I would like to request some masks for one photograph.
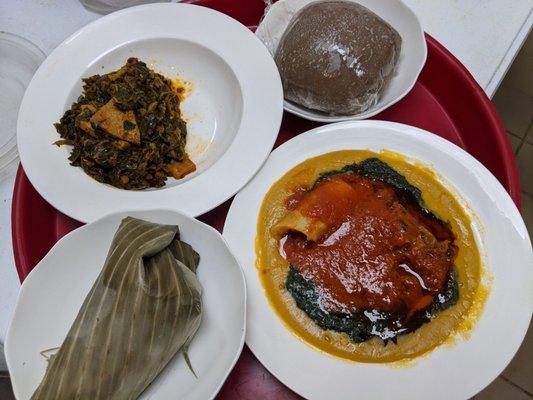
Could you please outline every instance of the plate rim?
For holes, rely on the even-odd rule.
[[[505,189],[486,167],[464,150],[458,146],[428,131],[404,124],[388,121],[369,120],[365,121],[348,121],[336,123],[318,127],[305,132],[291,139],[276,149],[270,154],[275,155],[287,148],[293,147],[302,142],[319,135],[319,134],[326,135],[339,128],[373,126],[390,130],[396,130],[397,135],[401,135],[402,131],[412,131],[412,135],[425,135],[430,137],[429,141],[437,142],[440,146],[447,147],[456,153],[458,150],[461,156],[474,164],[484,177],[488,179],[494,190],[498,192],[504,199],[504,206],[507,212],[513,214],[512,225],[520,233],[525,235],[520,245],[528,252],[527,245],[529,242],[529,252],[532,256],[531,243],[526,227],[522,218],[512,199]],[[264,302],[277,321],[282,325],[282,329],[286,331],[292,337],[294,342],[306,347],[328,359],[332,358],[342,363],[346,363],[346,361],[332,357],[314,349],[308,344],[291,332],[289,332],[277,314],[272,309],[265,296],[260,282],[257,284],[257,280],[255,266],[248,266],[244,270],[248,283],[247,287],[249,291],[249,301],[253,302],[253,296],[264,296],[265,300],[260,301],[261,305],[252,307],[264,311]],[[258,349],[254,341],[262,339],[250,339],[253,329],[248,329],[246,340],[247,344],[253,353],[264,366],[285,385],[301,395],[311,398],[319,398],[302,388],[300,382],[295,383],[293,377],[284,377],[279,370],[279,361],[274,361],[271,357],[265,356],[263,349]],[[239,193],[235,198],[229,210],[224,227],[223,234],[232,246],[235,241],[235,236],[237,229],[231,227],[233,215],[238,213],[235,209],[240,206],[239,199],[243,196],[247,189],[256,179],[260,179],[260,173],[258,173]],[[283,170],[277,178],[270,182],[271,177],[267,177],[268,181],[261,186],[268,186],[266,190],[278,179],[285,173],[295,166],[307,159],[322,154],[340,149],[329,149],[325,151],[318,151],[313,154],[309,154],[301,161],[296,162],[291,160],[285,160],[283,167],[274,168]],[[520,340],[514,343],[515,347],[514,352],[508,354],[504,361],[499,363],[499,368],[493,368],[493,370],[498,369],[497,374],[493,373],[493,380],[501,373],[511,360],[516,353],[525,336],[529,322],[527,322],[522,330],[518,334]],[[240,249],[233,248],[238,257],[242,265],[248,264],[249,255],[241,257]],[[425,361],[434,351],[422,356],[414,359],[416,363]],[[490,384],[491,380],[485,381],[482,386],[477,387],[477,391],[468,395],[474,395]],[[371,368],[379,368],[387,364],[382,364],[362,363]],[[529,278],[529,284],[532,280],[533,274],[531,269],[526,269],[527,273],[526,277]],[[250,312],[248,319],[248,324],[253,324],[256,317]],[[525,306],[533,309],[533,301],[529,298],[529,303]],[[463,197],[461,191],[454,187],[452,189],[456,190],[456,195]],[[270,158],[267,161],[260,172],[267,169]],[[533,261],[533,256],[531,260],[526,260],[526,267],[533,265],[530,261]],[[261,294],[255,292],[258,284],[260,288]],[[258,210],[252,212],[256,218]],[[254,197],[253,201],[252,208],[256,206]],[[254,221],[254,241],[255,239],[255,225],[256,221]],[[428,161],[419,161],[426,165]],[[416,158],[406,155],[411,160]],[[354,145],[353,148],[364,148]],[[443,346],[440,346],[434,350],[437,351]],[[447,177],[442,175],[445,179],[449,181]],[[255,248],[253,258],[255,261]],[[531,321],[531,314],[528,319]],[[259,202],[258,207],[262,204]],[[267,192],[265,191],[261,197]],[[241,230],[241,238],[243,234]],[[484,311],[481,316],[483,318]],[[289,346],[293,346],[292,342]]]
[[[238,63],[240,72],[231,67],[243,92],[243,108],[240,121],[234,137],[226,150],[210,167],[192,179],[175,186],[165,186],[156,191],[130,191],[119,189],[93,180],[85,186],[84,195],[95,195],[103,200],[116,199],[127,202],[126,208],[148,209],[174,207],[187,214],[197,216],[210,211],[230,198],[248,182],[262,166],[273,147],[281,125],[283,113],[283,95],[280,76],[274,62],[264,45],[247,27],[224,13],[199,5],[183,3],[154,3],[127,8],[107,15],[85,25],[66,39],[52,51],[41,65],[30,82],[22,101],[17,122],[17,145],[23,167],[30,182],[41,196],[61,213],[81,222],[90,222],[110,212],[121,211],[117,207],[104,209],[102,204],[90,207],[83,204],[84,197],[60,193],[49,184],[50,180],[32,158],[36,150],[28,138],[34,137],[25,125],[33,106],[45,100],[35,99],[34,93],[39,91],[45,83],[46,74],[56,66],[57,61],[67,69],[68,62],[60,61],[64,52],[72,53],[72,44],[88,44],[95,29],[113,29],[113,24],[117,21],[147,12],[158,13],[173,13],[178,16],[183,13],[194,13],[198,18],[209,16],[220,21],[220,28],[232,27],[248,48],[252,48],[262,57],[248,68],[245,63]],[[266,85],[251,79],[260,63],[260,71],[268,75],[269,95],[268,108],[264,108],[266,99],[257,104],[255,94]],[[236,156],[242,153],[241,161],[250,165],[230,171],[228,155]],[[96,60],[115,47],[105,44],[105,50],[96,51],[92,59]],[[194,196],[201,201],[183,201],[174,204],[175,197]],[[170,30],[168,37],[183,37],[182,33]],[[219,182],[223,177],[225,182],[217,185],[215,196],[211,181]],[[124,43],[130,42],[129,34],[122,34],[120,41]],[[258,115],[262,117],[264,121],[254,122]],[[71,167],[65,156],[64,167]],[[216,48],[210,48],[214,53],[219,54]],[[235,59],[246,57],[242,53]],[[148,205],[154,198],[157,203]],[[55,100],[60,103],[64,96]],[[251,135],[255,130],[260,134]],[[253,146],[257,140],[261,144]],[[77,71],[81,73],[80,80],[84,71]],[[232,60],[224,59],[226,63]],[[238,65],[233,60],[232,65]]]
[[[218,383],[215,389],[209,398],[210,400],[214,399],[221,389],[239,359],[244,347],[247,328],[247,306],[248,296],[246,280],[242,266],[226,240],[221,233],[211,226],[187,214],[173,209],[165,208],[156,208],[144,210],[127,210],[109,213],[95,220],[69,232],[57,241],[47,253],[28,274],[22,283],[17,298],[13,314],[6,331],[6,335],[4,345],[4,350],[8,371],[14,370],[13,361],[11,341],[14,334],[12,330],[12,326],[23,298],[28,290],[26,282],[32,282],[32,276],[41,263],[46,263],[51,254],[63,246],[74,237],[87,230],[91,229],[93,225],[102,223],[105,220],[133,214],[140,219],[144,213],[150,215],[156,213],[170,213],[188,221],[202,229],[207,229],[207,231],[214,233],[215,237],[222,243],[234,262],[235,269],[239,272],[240,280],[239,288],[241,292],[242,300],[242,325],[239,330],[241,332],[237,351],[234,355],[231,363],[227,366],[222,379]],[[12,386],[16,399],[19,394],[18,386],[23,384],[18,382],[12,374]],[[169,365],[167,364],[164,369]]]

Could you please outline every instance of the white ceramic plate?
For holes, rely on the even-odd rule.
[[[421,24],[414,12],[399,0],[351,0],[362,5],[375,13],[391,25],[402,37],[402,46],[400,56],[395,74],[389,83],[377,104],[366,111],[353,116],[332,116],[300,106],[292,102],[284,101],[285,110],[306,119],[328,123],[349,120],[365,119],[377,114],[402,99],[413,87],[425,63],[427,55],[427,48]],[[275,54],[280,40],[294,14],[302,8],[315,0],[280,0],[272,5],[256,30],[256,35],[265,43],[271,54]]]
[[[101,270],[113,237],[122,219],[128,215],[154,222],[179,225],[182,239],[193,246],[201,258],[197,274],[203,288],[203,313],[201,325],[191,344],[189,355],[199,379],[194,377],[186,365],[182,354],[178,353],[143,394],[141,399],[173,399],[204,400],[214,398],[240,355],[244,342],[245,324],[246,290],[242,270],[219,233],[208,225],[173,211],[156,210],[140,212],[124,212],[111,215],[77,229],[57,242],[50,251],[28,276],[23,283],[13,318],[6,337],[5,348],[6,357],[15,395],[18,400],[29,399],[43,378],[47,364],[40,352],[60,345],[72,324],[86,296]]]
[[[275,150],[257,175],[234,199],[224,226],[224,236],[244,269],[248,291],[248,322],[246,342],[258,359],[279,379],[296,392],[309,399],[388,399],[467,399],[474,395],[500,374],[518,349],[528,327],[533,307],[533,253],[527,231],[518,211],[503,187],[487,169],[462,149],[435,135],[407,125],[378,121],[355,121],[328,125],[314,129],[292,139]],[[468,340],[458,339],[454,346],[441,346],[431,353],[415,360],[413,364],[405,367],[393,367],[386,364],[372,364],[349,362],[318,352],[288,331],[269,305],[256,272],[254,246],[258,213],[263,197],[274,182],[294,166],[311,157],[340,149],[392,150],[432,167],[444,177],[443,183],[467,203],[476,214],[479,222],[473,227],[486,259],[486,270],[493,279],[489,297],[481,317]]]
[[[82,28],[56,48],[37,71],[26,92],[20,110],[18,122],[18,146],[23,167],[31,183],[48,202],[64,214],[84,222],[89,222],[109,213],[127,209],[172,208],[194,216],[207,212],[233,195],[256,173],[270,152],[277,136],[282,116],[282,89],[278,71],[270,55],[261,42],[243,25],[222,13],[203,7],[186,4],[152,4],[127,9],[108,15]],[[116,70],[132,55],[144,61],[152,68],[168,77],[179,77],[193,83],[193,93],[183,104],[184,117],[189,120],[187,149],[199,170],[181,180],[169,179],[165,187],[153,190],[127,191],[99,183],[84,173],[82,169],[70,166],[67,159],[70,153],[69,146],[56,147],[51,144],[60,138],[53,126],[81,93],[81,78]]]

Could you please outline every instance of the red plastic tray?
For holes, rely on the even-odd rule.
[[[427,34],[428,52],[427,62],[413,90],[401,101],[373,118],[405,123],[433,132],[465,149],[485,165],[495,175],[510,194],[519,209],[521,204],[519,180],[513,153],[502,124],[492,104],[464,66],[441,45]],[[20,167],[16,177],[12,209],[12,229],[14,253],[17,270],[21,281],[62,236],[82,224],[65,216],[48,204],[35,190]],[[265,369],[245,346],[242,355],[219,394],[218,399],[264,400],[301,398],[282,384]],[[258,23],[264,11],[264,3],[260,0],[191,0],[187,2],[208,6],[227,14],[253,29]],[[277,146],[300,133],[320,125],[285,113],[276,145]],[[198,218],[222,231],[230,200],[208,213]]]

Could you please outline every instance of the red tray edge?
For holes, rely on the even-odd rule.
[[[506,188],[517,208],[521,211],[522,203],[520,181],[518,169],[516,162],[515,156],[504,126],[494,105],[485,92],[475,79],[468,69],[447,49],[439,42],[429,34],[425,33],[426,39],[432,42],[436,49],[445,57],[452,60],[460,69],[467,78],[466,81],[468,88],[483,105],[487,111],[487,115],[489,122],[494,128],[494,130],[501,133],[496,138],[498,147],[503,150],[503,163],[505,167],[506,178],[508,183],[508,188]]]
[[[11,227],[12,237],[13,253],[16,267],[20,282],[22,283],[27,275],[26,271],[29,271],[29,268],[27,258],[21,250],[23,246],[23,239],[18,227],[19,225],[17,220],[20,218],[19,203],[18,199],[20,196],[23,189],[20,182],[25,175],[22,165],[20,162],[17,171],[14,185],[11,210]]]

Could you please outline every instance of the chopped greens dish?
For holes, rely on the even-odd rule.
[[[196,166],[190,159],[185,151],[187,128],[180,111],[180,92],[169,79],[149,69],[145,63],[135,58],[129,58],[126,64],[118,70],[104,75],[96,75],[83,79],[83,93],[54,127],[62,138],[54,144],[73,146],[69,159],[72,165],[81,167],[88,175],[100,182],[109,184],[122,189],[142,189],[163,187],[168,177],[181,178],[196,170]]]

